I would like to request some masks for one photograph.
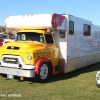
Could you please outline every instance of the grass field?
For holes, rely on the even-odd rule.
[[[47,83],[37,83],[35,79],[26,79],[22,82],[19,81],[18,77],[15,77],[15,79],[12,79],[8,80],[5,75],[0,75],[0,100],[99,100],[100,98],[100,88],[97,88],[97,86],[95,84],[96,81],[95,78],[97,72],[100,68],[100,63],[98,63],[93,65],[74,71],[66,74],[62,74],[62,73],[51,77]]]

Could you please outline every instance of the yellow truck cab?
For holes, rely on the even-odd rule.
[[[18,32],[17,35],[16,41],[11,43],[8,43],[2,47],[0,53],[0,57],[2,57],[2,62],[3,60],[5,64],[8,64],[5,66],[13,67],[18,69],[17,72],[20,69],[25,69],[27,72],[27,69],[29,74],[30,72],[30,75],[27,75],[30,77],[36,74],[38,75],[39,74],[38,78],[40,78],[45,79],[49,73],[52,73],[49,71],[55,72],[55,67],[51,67],[53,66],[57,66],[58,62],[59,50],[55,44],[54,45],[52,34],[51,32],[47,32],[46,30],[22,30]],[[23,74],[25,73],[21,72],[20,75],[24,76]],[[34,74],[33,72],[34,70]],[[3,65],[3,62],[2,63]],[[10,68],[9,69],[10,71]]]
[[[53,37],[54,32],[55,32],[51,22],[53,14],[45,14],[43,15],[24,16],[11,16],[6,18],[5,22],[8,29],[16,29],[20,30],[16,33],[17,35],[16,40],[13,42],[5,44],[0,50],[0,73],[11,75],[13,75],[21,77],[36,77],[38,82],[44,82],[48,79],[51,74],[55,74],[59,72],[56,69],[57,65],[58,67],[59,55],[59,49],[55,43],[54,36]],[[48,21],[43,23],[43,22],[44,19]],[[64,16],[58,15],[62,17]]]

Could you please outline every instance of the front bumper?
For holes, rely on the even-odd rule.
[[[35,77],[35,73],[34,70],[30,69],[31,70],[27,69],[29,70],[22,69],[10,68],[4,67],[0,67],[0,73],[5,74],[9,74],[17,76],[27,77],[31,77],[29,78],[34,77]]]

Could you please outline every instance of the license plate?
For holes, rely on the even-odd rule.
[[[14,75],[8,74],[7,73],[7,78],[12,79],[14,79]]]

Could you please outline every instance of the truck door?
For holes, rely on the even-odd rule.
[[[50,57],[52,60],[53,67],[54,65],[55,67],[58,63],[59,50],[55,44],[54,43],[53,39],[52,34],[45,34],[46,45],[47,51],[46,49],[47,52],[46,53],[49,59]]]

